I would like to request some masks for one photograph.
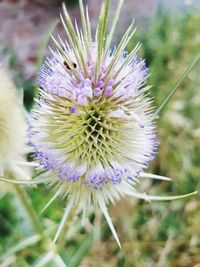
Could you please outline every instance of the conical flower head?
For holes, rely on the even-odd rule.
[[[57,48],[52,57],[46,60],[40,71],[38,79],[40,90],[40,97],[33,112],[31,141],[35,150],[36,158],[44,169],[48,171],[48,184],[53,185],[59,185],[61,195],[67,195],[70,191],[85,190],[94,194],[94,190],[106,191],[112,188],[115,192],[116,185],[123,183],[131,184],[137,181],[138,176],[143,169],[147,167],[148,162],[153,158],[157,145],[155,138],[154,121],[150,99],[145,95],[148,88],[143,86],[148,76],[148,71],[143,60],[136,55],[137,47],[129,54],[124,49],[133,35],[134,31],[131,25],[122,39],[118,47],[112,50],[110,46],[116,22],[116,16],[109,34],[106,36],[107,14],[109,1],[107,1],[101,12],[95,40],[92,39],[88,13],[84,14],[82,3],[80,1],[83,29],[79,30],[75,23],[75,29],[64,6],[64,13],[67,25],[61,17],[68,41],[62,41],[59,37],[59,43],[53,38]]]
[[[5,71],[0,66],[0,166],[5,172],[6,166],[10,165],[10,160],[18,160],[23,158],[26,148],[25,142],[26,132],[26,124],[24,115],[23,111],[20,107],[19,103],[17,102],[16,89],[14,85],[10,79]]]
[[[107,35],[107,20],[110,0],[106,0],[102,7],[95,37],[92,38],[88,9],[84,11],[82,0],[79,0],[82,22],[82,31],[78,28],[77,24],[73,25],[65,6],[63,6],[65,18],[61,17],[67,40],[63,40],[58,36],[58,41],[52,37],[56,47],[55,51],[51,49],[52,57],[47,59],[41,68],[38,78],[40,98],[38,99],[32,114],[30,129],[30,138],[35,153],[35,157],[39,164],[43,168],[41,180],[57,192],[47,204],[44,209],[48,207],[57,196],[68,197],[67,205],[61,222],[54,239],[55,243],[63,228],[71,209],[75,206],[83,210],[83,218],[92,201],[103,213],[115,238],[120,246],[117,235],[106,207],[108,201],[114,202],[124,195],[133,196],[147,200],[169,200],[178,199],[195,194],[196,192],[180,196],[150,196],[144,193],[135,192],[135,186],[140,177],[144,177],[169,181],[169,178],[143,172],[156,153],[158,144],[155,131],[155,116],[148,93],[149,87],[145,87],[148,71],[144,61],[137,56],[138,44],[129,54],[124,50],[134,33],[133,25],[130,26],[115,49],[111,49],[111,43],[120,12],[123,0],[119,0],[111,26]]]

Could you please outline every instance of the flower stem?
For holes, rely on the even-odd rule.
[[[45,251],[54,251],[55,247],[51,240],[45,232],[33,207],[32,204],[31,200],[25,189],[22,186],[18,185],[14,185],[14,186],[17,196],[21,202],[26,213],[27,214],[30,221],[35,232],[40,235],[41,239],[41,249]]]
[[[43,241],[43,246],[49,248],[49,247],[52,243],[48,236],[47,235],[44,231],[39,219],[39,218],[34,209],[30,198],[23,186],[17,183],[13,185],[15,189],[17,195],[23,206],[23,207],[27,214],[34,230],[35,232],[41,236],[41,240]],[[21,179],[25,179],[24,182],[28,181],[33,182],[32,180],[29,180],[29,174],[26,173],[20,166],[16,166],[14,163],[11,168],[11,172],[9,176],[13,177],[13,182],[16,181],[16,182],[20,180],[16,179],[18,176],[21,177],[23,178]],[[10,179],[5,179],[8,180]]]
[[[43,236],[43,230],[41,225],[38,219],[37,214],[36,214],[34,209],[33,209],[31,201],[25,189],[22,187],[18,185],[15,185],[14,187],[17,195],[23,205],[24,208],[27,214],[28,215],[31,222],[32,226],[36,233],[41,234],[39,235]]]

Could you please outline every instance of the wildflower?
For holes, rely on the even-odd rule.
[[[25,156],[27,152],[26,137],[26,123],[24,113],[22,109],[20,108],[20,104],[16,93],[16,89],[14,85],[2,67],[0,67],[0,177],[8,177],[19,176],[24,179],[30,179],[29,172],[29,167],[25,167],[21,168],[17,162],[25,163]],[[5,187],[1,187],[3,188],[2,193],[6,193]]]
[[[61,223],[54,240],[55,242],[60,233],[70,211],[73,206],[80,206],[84,212],[92,201],[102,211],[119,245],[119,241],[106,207],[108,202],[113,202],[126,195],[134,196],[148,200],[165,198],[136,193],[135,186],[141,177],[145,177],[168,180],[169,178],[143,173],[157,152],[158,142],[156,137],[155,122],[155,117],[152,106],[152,102],[148,95],[149,86],[145,86],[148,75],[148,70],[144,61],[137,56],[138,45],[129,54],[124,50],[135,32],[132,23],[122,38],[117,48],[111,50],[111,43],[123,0],[119,2],[109,33],[107,35],[107,23],[109,4],[109,0],[106,0],[102,7],[95,38],[92,38],[88,9],[84,10],[81,0],[80,5],[82,24],[82,31],[78,28],[77,24],[73,25],[65,6],[63,6],[65,21],[61,14],[61,19],[68,41],[63,41],[60,37],[58,42],[52,35],[52,38],[57,48],[54,52],[50,47],[53,56],[47,59],[41,68],[38,78],[40,97],[33,111],[30,128],[32,145],[35,153],[35,157],[41,167],[46,171],[43,175],[44,182],[50,187],[57,190],[51,202],[58,196],[69,199]]]
[[[10,160],[18,159],[22,158],[25,150],[26,126],[25,117],[21,108],[18,102],[16,93],[16,89],[14,85],[4,70],[0,66],[0,165],[1,167],[5,166],[9,164]]]

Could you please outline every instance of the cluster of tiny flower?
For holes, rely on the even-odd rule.
[[[69,150],[65,153],[65,149],[58,149],[53,141],[48,141],[48,134],[44,129],[42,138],[40,130],[43,125],[34,126],[32,132],[32,143],[35,151],[35,155],[41,166],[45,169],[55,173],[58,179],[67,182],[71,181],[72,183],[79,182],[93,188],[102,189],[102,185],[110,183],[115,184],[120,184],[122,179],[132,179],[136,180],[142,170],[148,166],[148,162],[153,159],[157,149],[158,144],[152,121],[149,114],[146,114],[138,105],[140,102],[149,106],[143,95],[143,89],[140,88],[146,81],[148,73],[145,62],[135,55],[128,65],[123,66],[128,54],[123,53],[111,73],[107,75],[110,63],[113,57],[113,51],[109,56],[101,70],[95,85],[95,62],[97,52],[93,43],[91,46],[91,60],[87,64],[86,75],[73,58],[73,64],[79,74],[79,80],[75,77],[70,68],[58,52],[57,56],[47,60],[46,64],[42,66],[38,79],[41,90],[52,96],[63,100],[64,114],[72,114],[72,118],[68,120],[69,116],[62,122],[73,128],[72,123],[78,121],[85,127],[83,132],[87,134],[80,136],[79,132],[74,129],[74,136],[76,135],[80,138],[80,142],[87,144],[89,148],[92,140],[93,144],[93,150],[96,155],[90,157],[90,149],[87,155],[79,161],[79,157],[69,157]],[[113,154],[123,154],[115,144],[116,142],[112,136],[112,132],[116,133],[115,136],[119,135],[123,141],[123,137],[120,131],[127,129],[132,136],[131,141],[134,139],[134,131],[136,139],[134,143],[144,135],[143,148],[137,144],[133,144],[133,152],[135,156],[131,167],[119,156]],[[42,97],[37,105],[39,109],[45,108],[47,110],[51,104],[48,98]],[[136,107],[135,112],[130,106],[130,101],[135,102]],[[71,135],[69,130],[61,132],[67,139],[67,134]],[[88,158],[93,158],[94,164],[88,165]],[[81,146],[75,146],[71,150],[80,150]],[[101,157],[99,161],[94,160],[95,156]],[[84,108],[89,111],[88,116],[84,117],[86,112]],[[125,134],[124,139],[131,138]],[[127,126],[122,120],[127,121]],[[67,142],[62,146],[67,146]],[[106,159],[110,153],[110,158]],[[51,110],[52,115],[55,113]],[[129,128],[128,123],[130,123],[130,130]]]
[[[74,75],[70,73],[70,68],[65,61],[61,65],[60,61],[62,58],[56,59],[55,56],[47,60],[46,65],[42,65],[38,78],[38,82],[41,88],[48,93],[71,100],[74,103],[69,110],[72,114],[77,112],[77,105],[82,105],[86,106],[90,100],[97,101],[102,96],[114,99],[121,97],[124,99],[134,95],[136,90],[144,83],[145,83],[148,75],[148,69],[146,66],[145,62],[135,55],[129,65],[125,66],[118,76],[116,75],[126,59],[127,53],[124,52],[120,59],[113,70],[110,77],[105,80],[105,77],[114,52],[111,52],[106,62],[102,68],[97,83],[94,82],[96,53],[94,43],[91,50],[92,57],[94,60],[87,63],[87,77],[84,73],[83,69],[78,69],[77,64],[73,63],[79,74],[79,81]],[[125,113],[121,110],[121,112],[113,113],[113,116],[121,116]]]

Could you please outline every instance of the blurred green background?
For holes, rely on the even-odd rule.
[[[80,219],[80,214],[76,214],[69,222],[70,231],[62,255],[69,267],[181,267],[200,267],[200,201],[199,195],[188,199],[170,202],[155,202],[149,203],[128,198],[110,206],[110,212],[122,244],[122,250],[119,249],[104,219],[98,218],[102,226],[101,237],[101,242],[93,241],[93,224],[95,220],[91,214],[87,227],[83,228],[79,225]],[[158,137],[160,142],[159,153],[148,171],[172,177],[172,183],[146,180],[142,179],[138,191],[147,191],[151,194],[164,195],[169,195],[183,194],[200,189],[200,64],[197,64],[181,85],[172,100],[166,108],[157,123]],[[174,12],[161,5],[157,5],[156,11],[141,28],[139,26],[135,36],[126,49],[131,50],[138,41],[143,44],[139,55],[145,58],[150,70],[149,84],[153,85],[151,93],[155,100],[155,105],[158,106],[166,95],[170,88],[184,71],[191,61],[200,50],[200,10],[196,8],[187,8]],[[12,191],[12,187],[1,183],[0,196],[0,258],[2,267],[10,266],[19,267],[33,266],[34,261],[39,257],[41,248],[38,244],[21,249],[14,247],[20,240],[34,233],[25,214]],[[11,44],[1,41],[1,53],[6,55],[7,68],[13,73],[13,78],[19,90],[24,90],[24,105],[29,112],[33,104],[33,98],[36,93],[35,78],[35,69],[28,78],[23,71],[24,66],[19,63],[19,59]],[[41,221],[50,232],[55,232],[55,223],[59,223],[65,204],[61,201],[55,201],[41,216],[40,211],[52,195],[42,186],[35,188],[28,188],[27,190],[32,199],[34,207]],[[41,58],[44,54],[48,39],[48,31],[41,39],[41,44],[37,51],[37,56],[33,60],[33,65],[40,64]],[[74,6],[67,2],[69,8],[73,8],[73,14],[78,17],[76,1],[70,1]],[[48,26],[49,32],[54,28],[54,18]],[[119,26],[117,36],[122,34]],[[59,3],[52,8],[59,8]]]

